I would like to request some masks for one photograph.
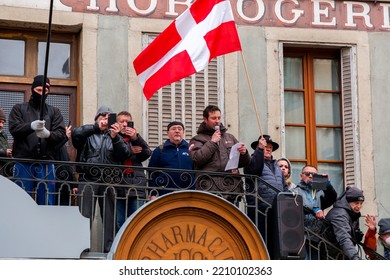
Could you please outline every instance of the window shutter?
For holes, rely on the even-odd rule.
[[[195,135],[199,125],[203,120],[202,116],[204,108],[210,104],[217,105],[223,109],[222,98],[221,98],[223,87],[222,81],[223,57],[217,57],[211,61],[206,69],[160,89],[146,104],[146,114],[147,118],[146,122],[147,138],[150,147],[154,148],[161,144],[167,138],[166,130],[167,124],[173,120],[178,120],[183,122],[185,126],[185,137],[188,141]],[[144,34],[144,48],[151,43],[158,34]]]
[[[356,63],[356,51],[354,47],[346,48],[341,49],[341,74],[343,98],[343,110],[344,132],[344,152],[345,164],[344,168],[345,172],[345,184],[346,186],[355,184],[360,181],[360,168],[359,160],[360,162],[359,146],[356,128],[358,127],[357,122],[357,104],[356,81],[356,71],[355,67]]]

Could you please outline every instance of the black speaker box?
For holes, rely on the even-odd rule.
[[[304,245],[305,241],[304,234],[304,222],[302,197],[298,195],[288,192],[279,192],[274,202],[274,234],[274,259],[304,259]]]

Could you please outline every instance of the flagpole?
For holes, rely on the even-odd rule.
[[[263,135],[261,124],[257,108],[255,100],[253,91],[252,86],[250,81],[248,72],[244,55],[242,51],[240,51],[244,67],[248,83],[251,95],[252,101],[254,108],[255,113],[257,120],[259,131],[261,136],[262,135]]]
[[[45,99],[47,74],[48,69],[49,53],[51,37],[52,16],[53,10],[53,1],[55,0],[51,0],[50,2],[49,17],[48,28],[46,45],[45,62],[44,66],[43,83],[42,87],[43,87],[42,91],[42,95],[40,107],[40,120],[43,120]]]

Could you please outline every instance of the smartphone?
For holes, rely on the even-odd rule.
[[[116,113],[110,113],[108,117],[108,128],[110,128],[112,124],[116,123],[117,122],[116,120],[117,116]]]
[[[317,174],[317,173],[313,175],[312,187],[315,189],[321,190],[325,190],[326,188],[326,184],[328,180],[327,176],[325,175]]]
[[[128,127],[133,128],[134,128],[134,122],[133,121],[129,121],[127,124]]]

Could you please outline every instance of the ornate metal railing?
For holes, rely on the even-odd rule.
[[[91,219],[91,247],[87,256],[107,252],[104,245],[107,235],[115,235],[123,222],[133,210],[152,200],[157,196],[163,195],[169,192],[195,189],[210,192],[226,199],[235,205],[246,214],[251,213],[253,222],[258,226],[259,217],[264,217],[267,222],[268,214],[273,206],[264,199],[256,186],[260,181],[271,189],[277,190],[257,176],[237,175],[229,175],[224,173],[169,169],[116,165],[90,164],[71,162],[31,160],[0,158],[0,174],[13,181],[23,188],[34,181],[34,186],[29,193],[33,199],[37,200],[41,191],[45,193],[45,204],[72,206],[78,206],[84,216]],[[316,253],[314,258],[329,259],[344,259],[345,257],[338,247],[328,241],[318,234],[305,227],[304,231],[306,243],[301,249]],[[54,164],[54,180],[48,176],[36,176],[46,164]],[[265,244],[270,248],[269,240],[272,240],[266,230],[263,237]],[[23,164],[24,167],[29,166],[23,173],[17,172],[21,169],[15,168],[15,164]],[[26,173],[30,175],[28,179],[24,177]],[[296,256],[303,256],[299,252]],[[259,208],[259,203],[264,206]],[[311,242],[314,238],[317,242]],[[119,215],[124,212],[124,216]],[[266,222],[266,227],[270,224]]]

